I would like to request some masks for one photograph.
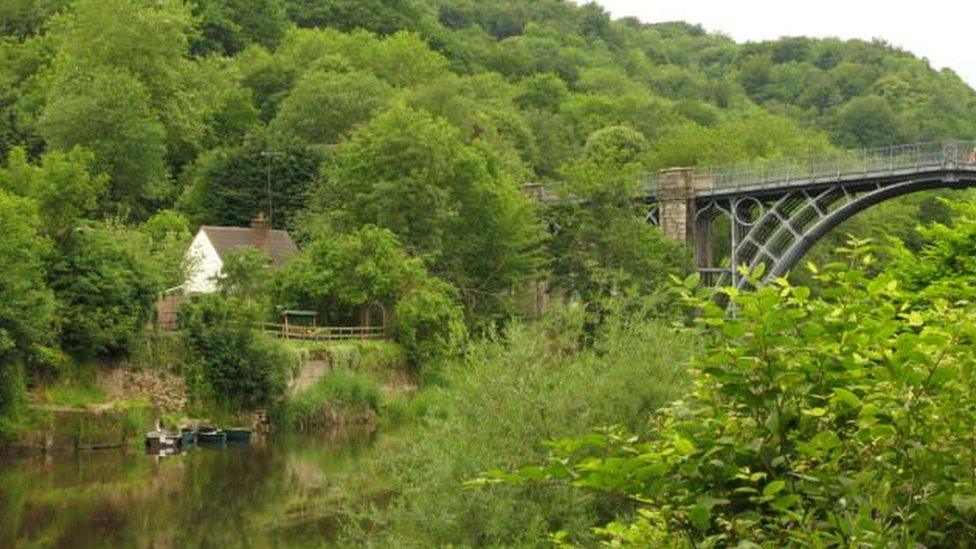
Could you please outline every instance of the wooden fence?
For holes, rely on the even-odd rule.
[[[382,327],[357,326],[351,327],[315,327],[268,323],[264,323],[263,327],[265,331],[281,339],[291,339],[309,341],[333,341],[356,340],[379,340],[387,338],[386,330]]]

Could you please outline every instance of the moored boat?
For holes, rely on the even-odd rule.
[[[251,430],[244,428],[229,428],[225,430],[228,442],[243,443],[248,443],[251,435]]]
[[[198,444],[225,444],[227,441],[227,433],[221,429],[213,427],[200,427],[196,436]]]
[[[145,440],[145,444],[148,450],[153,453],[157,453],[165,449],[176,448],[180,437],[174,433],[161,430],[155,430],[147,433]]]
[[[179,444],[181,448],[185,449],[196,444],[197,440],[197,430],[190,428],[183,428],[180,433]]]

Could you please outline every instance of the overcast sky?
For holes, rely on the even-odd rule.
[[[887,1],[869,0],[716,0],[597,0],[616,17],[636,16],[645,22],[684,21],[701,25],[710,31],[718,31],[740,42],[773,39],[783,36],[798,36],[856,38],[868,39],[879,38],[928,59],[936,69],[950,67],[972,86],[976,87],[976,0]]]

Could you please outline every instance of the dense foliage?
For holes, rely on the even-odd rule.
[[[679,244],[666,240],[658,231],[648,231],[633,197],[640,192],[642,161],[647,153],[647,143],[642,135],[628,126],[612,126],[591,134],[581,158],[566,167],[567,184],[562,190],[563,204],[550,208],[548,213],[550,224],[554,227],[551,248],[554,255],[551,268],[553,285],[569,292],[575,297],[591,305],[621,294],[644,300],[663,301],[669,285],[669,275],[680,275],[688,268],[686,254]]]
[[[637,519],[611,523],[596,532],[614,540],[642,544],[681,546],[754,544],[967,546],[973,543],[972,522],[976,498],[972,469],[976,413],[972,410],[975,312],[965,293],[972,270],[953,268],[972,262],[972,217],[959,216],[954,228],[938,225],[922,232],[927,244],[917,256],[904,249],[895,252],[903,259],[897,266],[873,274],[871,246],[859,241],[847,250],[856,268],[837,263],[813,275],[823,288],[820,297],[783,279],[749,292],[721,289],[733,317],[706,291],[696,292],[695,276],[686,281],[690,303],[701,312],[699,334],[706,343],[705,356],[693,362],[694,390],[652,416],[650,436],[635,438],[618,428],[583,438],[550,441],[551,459],[546,465],[490,475],[489,479],[522,483],[551,478],[583,489],[620,495],[643,503]]]
[[[415,366],[428,359],[447,355],[457,349],[464,337],[463,311],[456,302],[453,287],[429,274],[422,260],[408,255],[391,231],[370,225],[344,234],[337,234],[327,228],[320,229],[308,244],[303,254],[280,272],[275,279],[276,302],[281,306],[318,312],[323,322],[339,325],[369,324],[386,328],[395,339],[405,347]]]
[[[415,398],[427,409],[423,419],[394,451],[365,462],[363,474],[374,480],[386,479],[380,490],[397,494],[387,509],[346,509],[356,521],[343,521],[349,528],[340,544],[396,546],[522,546],[538,544],[552,528],[564,528],[588,537],[587,527],[631,507],[628,502],[576,493],[563,487],[512,487],[490,493],[462,488],[463,483],[484,470],[532,463],[545,455],[545,448],[537,444],[542,438],[570,436],[610,422],[624,421],[632,429],[643,432],[646,414],[682,392],[686,381],[682,364],[696,349],[693,341],[638,312],[614,310],[588,345],[585,327],[587,314],[582,306],[554,307],[543,320],[529,325],[517,323],[501,334],[472,343],[466,355],[445,366],[440,383]]]
[[[38,348],[49,342],[52,335],[46,331],[53,315],[53,301],[51,293],[44,283],[43,255],[46,251],[38,236],[38,219],[36,208],[25,199],[19,198],[0,190],[0,219],[4,224],[4,230],[0,232],[0,254],[7,259],[4,267],[0,271],[0,414],[11,413],[22,403],[24,386],[23,369],[43,355]]]
[[[189,266],[183,257],[190,234],[201,225],[244,226],[261,211],[272,228],[289,229],[304,250],[281,270],[257,247],[224,256],[218,293],[189,300],[180,313],[187,360],[178,367],[196,401],[252,410],[280,402],[295,357],[257,328],[286,308],[314,310],[328,324],[383,324],[432,383],[426,421],[393,465],[390,507],[345,524],[349,541],[405,545],[534,545],[553,539],[589,545],[604,541],[654,545],[972,545],[974,512],[973,285],[976,206],[941,203],[930,195],[894,200],[850,221],[813,254],[825,269],[804,275],[809,287],[780,279],[753,292],[725,291],[722,309],[689,278],[685,290],[699,328],[674,327],[686,319],[668,279],[688,274],[687,252],[644,223],[635,200],[645,172],[676,166],[762,162],[853,147],[976,136],[976,92],[955,74],[880,41],[794,38],[743,44],[686,23],[646,24],[631,18],[613,20],[598,4],[550,0],[4,0],[0,10],[0,422],[18,411],[28,384],[71,371],[79,361],[122,357],[141,341],[156,297],[180,290]],[[291,404],[290,422],[313,421],[326,399],[379,407],[378,387],[340,371]],[[830,248],[847,232],[895,242],[868,255],[865,240],[855,240],[839,264]],[[527,325],[512,318],[535,315],[543,285],[556,304],[542,321]],[[485,472],[492,489],[461,491],[461,483]],[[621,422],[584,439],[564,438]]]
[[[597,4],[577,5],[564,0],[463,2],[435,0],[348,2],[197,0],[15,0],[0,9],[0,152],[7,160],[4,189],[39,203],[40,232],[60,246],[72,245],[72,230],[110,217],[120,230],[174,207],[195,227],[201,224],[242,225],[263,209],[274,226],[308,234],[308,215],[327,218],[337,233],[354,233],[366,224],[391,230],[409,255],[423,259],[430,274],[454,286],[468,326],[479,329],[524,311],[527,291],[548,276],[552,291],[589,300],[608,295],[657,293],[667,273],[681,272],[681,254],[634,220],[620,200],[644,170],[671,166],[761,159],[826,151],[833,146],[886,145],[897,141],[976,136],[976,94],[950,71],[935,71],[923,61],[883,43],[795,38],[742,45],[684,23],[645,25],[633,19],[612,20]],[[543,213],[519,190],[523,184],[560,181],[598,206]],[[925,200],[888,207],[897,214],[883,229],[905,237],[911,229],[908,217],[946,215]],[[181,270],[174,253],[167,254],[167,289]],[[76,284],[57,279],[75,271],[48,269],[57,288]],[[96,341],[76,348],[108,348]],[[606,146],[632,151],[622,157]]]
[[[260,315],[253,305],[239,298],[219,293],[199,296],[185,304],[180,311],[181,329],[191,356],[184,372],[194,398],[201,402],[213,402],[228,410],[261,408],[277,403],[284,394],[290,370],[298,364],[293,352],[253,327]]]

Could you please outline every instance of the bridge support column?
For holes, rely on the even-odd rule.
[[[712,245],[711,240],[711,219],[695,219],[694,170],[690,168],[673,168],[660,171],[660,189],[658,194],[659,208],[659,226],[666,237],[685,244],[693,250],[696,267],[703,268],[711,266]]]
[[[660,218],[660,228],[664,235],[671,239],[693,246],[694,222],[694,205],[693,170],[689,168],[673,168],[660,171],[660,189],[658,195]]]

